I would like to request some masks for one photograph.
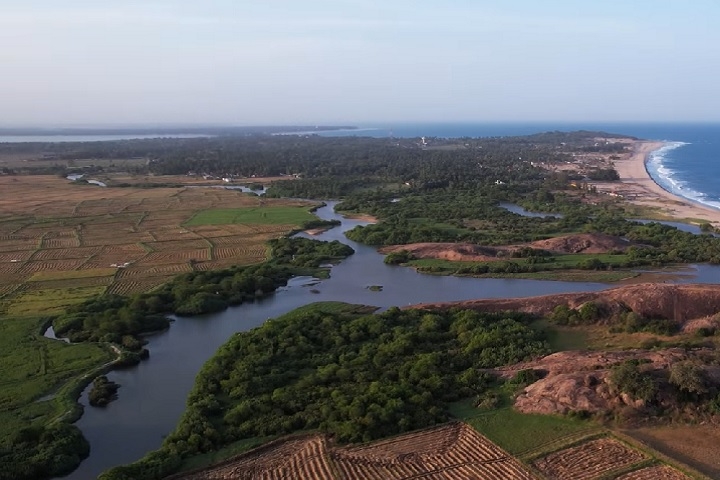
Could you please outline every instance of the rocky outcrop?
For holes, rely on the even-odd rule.
[[[429,258],[453,261],[491,261],[504,260],[512,256],[512,252],[527,247],[559,254],[570,253],[582,253],[587,254],[606,253],[614,251],[622,252],[634,243],[622,238],[598,233],[588,233],[562,236],[519,245],[497,246],[486,246],[468,243],[434,243],[430,242],[388,246],[379,249],[380,253],[387,254],[402,251],[408,251],[416,258]]]
[[[488,312],[509,311],[519,311],[540,315],[549,315],[559,305],[565,305],[571,308],[578,308],[589,302],[594,302],[609,317],[616,313],[632,311],[645,318],[666,319],[673,320],[686,330],[694,325],[695,328],[716,326],[718,322],[712,317],[720,311],[720,285],[677,285],[648,283],[624,286],[598,292],[574,293],[510,299],[485,299],[443,303],[421,304],[407,308],[443,309],[448,308],[465,308]]]
[[[558,253],[582,253],[586,254],[601,253],[607,253],[613,251],[624,251],[634,244],[628,240],[620,237],[597,233],[588,233],[586,234],[567,235],[544,240],[536,241],[526,245],[532,248],[540,249]]]
[[[667,376],[667,371],[673,363],[691,360],[704,365],[705,378],[714,384],[720,384],[720,366],[709,364],[716,360],[716,353],[710,349],[702,349],[686,350],[679,347],[655,351],[635,350],[608,352],[575,351],[557,353],[529,362],[525,362],[493,371],[503,378],[511,378],[519,371],[529,369],[541,372],[544,377],[528,386],[516,397],[514,407],[520,411],[526,413],[553,414],[565,414],[569,412],[582,412],[595,413],[613,410],[625,406],[640,408],[644,405],[643,401],[617,391],[610,379],[611,368],[619,363],[630,360],[640,360],[644,371],[657,372],[660,377]],[[671,397],[661,395],[661,401],[668,403],[673,401]]]

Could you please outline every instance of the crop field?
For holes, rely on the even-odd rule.
[[[438,479],[528,479],[535,478],[526,468],[496,445],[465,424],[456,423],[448,425],[406,434],[390,439],[372,443],[366,446],[339,448],[331,452],[331,457],[341,473],[340,478],[351,480],[358,480],[370,478],[396,479],[398,480],[418,477]]]
[[[620,476],[615,480],[692,480],[688,476],[673,468],[665,465],[657,465],[659,466],[646,467]]]
[[[52,310],[73,302],[82,295],[101,292],[134,293],[158,286],[179,273],[261,262],[266,258],[265,242],[288,232],[314,217],[309,211],[310,203],[292,200],[262,199],[233,190],[202,188],[106,188],[73,184],[63,179],[50,176],[0,177],[0,189],[3,193],[0,203],[0,302],[6,313],[29,314],[35,306],[41,313],[44,298]],[[44,297],[39,294],[44,288],[50,292]],[[86,282],[78,281],[85,278],[95,278]]]
[[[437,480],[458,480],[471,478],[481,480],[505,479],[512,480],[531,480],[536,478],[529,470],[498,447],[468,426],[461,423],[454,423],[411,433],[361,446],[335,447],[320,435],[287,438],[275,441],[204,470],[171,477],[186,480],[199,480],[229,478],[250,480],[256,478],[278,479],[282,478],[328,480],[355,480],[376,479],[399,480],[414,478],[423,478]]]
[[[641,462],[649,458],[642,453],[612,438],[601,438],[555,452],[536,461],[534,465],[539,470],[550,480],[572,479],[577,480],[591,480],[609,472]]]
[[[258,198],[233,190],[201,188],[107,188],[74,184],[56,176],[0,176],[0,443],[22,427],[56,417],[67,407],[48,396],[69,380],[110,360],[115,355],[98,345],[84,344],[71,345],[41,336],[42,317],[62,312],[66,307],[81,302],[94,295],[104,293],[128,294],[149,291],[181,273],[264,261],[267,252],[263,243],[299,227],[295,222],[260,225],[186,226],[186,222],[201,211],[220,209],[228,210],[254,208],[256,217],[262,218],[262,209],[291,209],[297,218],[309,214],[309,202],[265,199],[260,206]],[[215,246],[220,247],[218,258],[212,256]]]
[[[720,478],[720,457],[717,453],[717,446],[720,441],[720,428],[712,424],[701,425],[697,424],[689,425],[675,425],[647,427],[624,432],[654,449],[670,457],[681,461],[711,478]]]
[[[212,209],[200,211],[185,224],[189,226],[198,225],[248,224],[291,224],[300,225],[304,222],[315,218],[307,209],[299,207],[288,207],[280,206],[274,207],[263,206],[259,207],[248,207],[240,209]]]
[[[671,460],[646,447],[650,442],[643,437],[643,451],[619,441],[604,427],[592,422],[555,415],[526,414],[518,412],[508,406],[490,409],[479,409],[468,401],[459,401],[450,405],[451,413],[479,432],[491,441],[526,465],[534,472],[547,480],[575,479],[584,480],[604,480],[612,478],[627,480],[688,480],[695,477],[689,477],[679,470],[664,463]],[[681,456],[671,455],[673,462],[683,461],[685,469],[697,469],[693,474],[705,479],[698,471],[706,471]],[[711,447],[702,454],[710,455]],[[687,428],[692,433],[694,427]]]
[[[14,297],[5,308],[5,313],[9,316],[29,316],[40,313],[47,315],[60,313],[67,307],[81,302],[94,295],[102,294],[105,290],[107,286],[99,285],[94,286],[84,286],[64,288],[34,289],[21,288],[16,291]]]

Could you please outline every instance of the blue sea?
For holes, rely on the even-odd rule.
[[[667,191],[697,203],[720,210],[720,124],[664,123],[510,123],[504,124],[472,123],[391,124],[365,125],[353,131],[343,131],[323,132],[325,136],[353,135],[379,137],[441,137],[448,138],[471,137],[489,137],[523,135],[549,131],[596,130],[633,136],[643,139],[669,142],[665,147],[651,155],[646,165],[648,171],[654,180]]]
[[[446,138],[514,136],[553,131],[596,130],[633,136],[644,139],[668,141],[665,147],[651,155],[646,165],[649,173],[658,184],[671,193],[713,208],[720,209],[720,123],[569,123],[405,123],[389,124],[379,122],[375,124],[360,125],[358,129],[320,132],[306,132],[335,137],[342,136],[398,137],[412,138],[419,137],[441,137]],[[36,141],[51,142],[74,141],[100,141],[136,138],[152,138],[160,135],[98,135],[60,136],[10,137],[0,136],[0,142]],[[200,135],[165,135],[172,137],[194,137]]]

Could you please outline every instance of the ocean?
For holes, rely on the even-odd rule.
[[[344,130],[313,132],[325,136],[345,136],[396,137],[442,137],[446,138],[516,136],[551,131],[596,130],[633,136],[644,139],[667,141],[668,145],[652,154],[647,165],[648,172],[659,185],[671,193],[713,208],[720,209],[720,123],[568,123],[553,122],[517,123],[403,123],[391,124],[379,122],[374,124],[361,125],[355,130]],[[151,138],[160,136],[188,138],[204,135],[149,135],[93,135],[71,136],[64,135],[25,137],[0,136],[0,142],[28,142],[104,141],[137,138]]]
[[[650,140],[661,140],[669,143],[665,147],[651,155],[646,165],[648,171],[657,184],[669,192],[705,206],[720,209],[720,124],[666,123],[592,123],[455,123],[381,124],[365,125],[353,131],[323,132],[323,136],[336,136],[351,135],[381,137],[442,137],[446,138],[512,136],[551,131],[595,130],[628,135]]]

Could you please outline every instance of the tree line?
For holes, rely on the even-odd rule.
[[[548,353],[548,344],[540,333],[528,326],[531,316],[518,313],[490,314],[466,310],[436,311],[390,309],[379,314],[366,314],[363,307],[334,303],[321,303],[303,307],[250,331],[235,334],[203,367],[189,396],[186,410],[177,427],[164,441],[162,448],[132,465],[114,468],[100,476],[104,480],[140,480],[161,478],[177,469],[183,459],[213,450],[242,439],[278,435],[304,430],[317,430],[331,434],[338,442],[364,442],[429,426],[448,419],[447,402],[479,395],[488,388],[488,380],[481,370],[511,363]]]

